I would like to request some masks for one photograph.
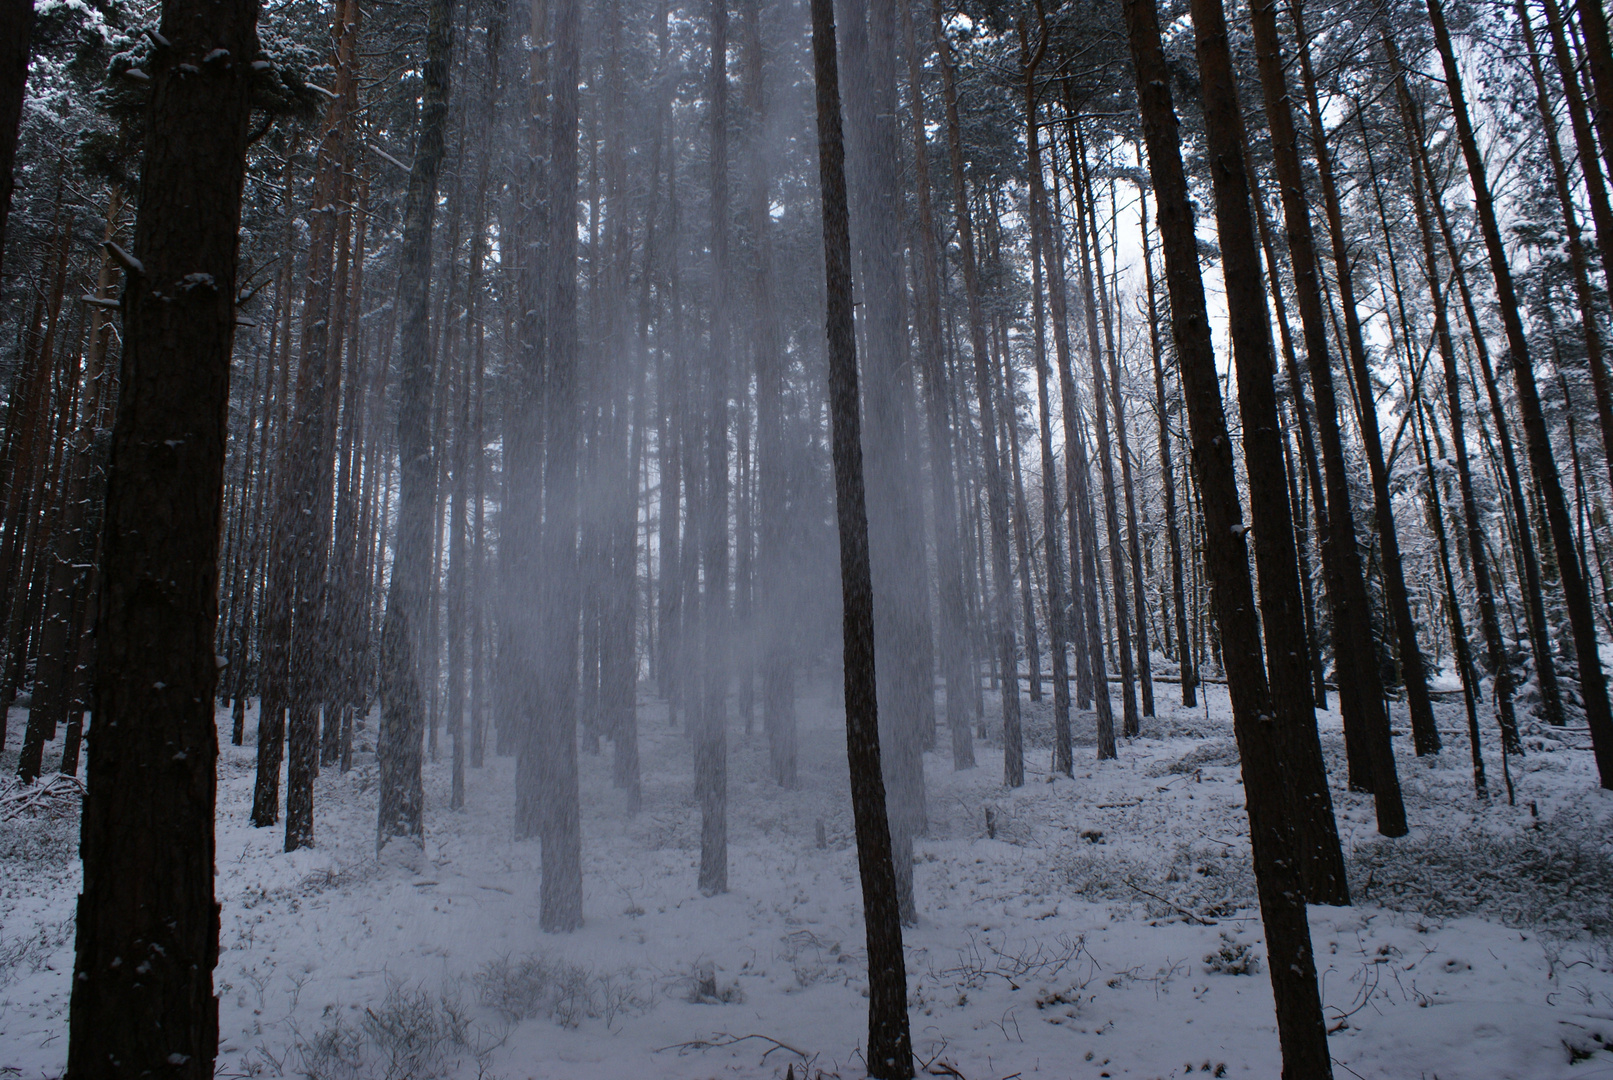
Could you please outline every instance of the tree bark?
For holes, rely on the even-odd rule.
[[[1260,638],[1230,441],[1222,406],[1202,284],[1192,210],[1181,160],[1181,144],[1155,6],[1147,0],[1125,0],[1123,5],[1151,174],[1158,202],[1159,225],[1172,307],[1172,325],[1188,414],[1194,465],[1203,497],[1205,557],[1217,622],[1224,636],[1226,669],[1246,791],[1258,894],[1267,940],[1285,1080],[1326,1080],[1332,1073],[1299,870],[1294,861],[1281,775],[1281,756],[1268,719],[1274,708],[1259,647]]]
[[[14,163],[28,68],[31,57],[30,41],[34,15],[34,0],[5,0],[0,6],[0,88],[0,143],[0,262],[4,257],[6,227],[14,185]]]
[[[100,651],[81,838],[85,880],[78,902],[67,1075],[75,1080],[117,1073],[211,1079],[218,1042],[218,1016],[211,975],[218,956],[219,908],[214,899],[217,734],[213,709],[218,671],[214,650],[230,360],[234,332],[238,238],[256,37],[257,3],[166,0],[152,63],[138,218],[125,295],[121,395],[109,466],[98,628]]]
[[[874,608],[863,478],[856,343],[851,282],[851,249],[847,207],[833,0],[812,0],[811,7],[826,280],[830,407],[842,589],[843,661],[848,755],[868,958],[869,988],[869,1034],[865,1058],[870,1076],[885,1080],[907,1080],[914,1075],[908,1020],[902,933],[882,773],[875,668]]]
[[[727,148],[727,0],[712,0],[710,14],[709,102],[712,289],[711,312],[711,360],[707,376],[706,476],[702,504],[705,514],[702,526],[704,585],[702,600],[702,702],[695,731],[695,792],[701,808],[701,854],[698,879],[699,889],[707,896],[727,891],[727,719],[729,602],[728,453],[729,365],[730,329],[728,305],[729,247],[729,190]]]
[[[1276,394],[1275,361],[1245,153],[1246,138],[1234,80],[1221,0],[1193,0],[1191,7],[1226,286],[1254,540],[1267,676],[1276,723],[1271,736],[1285,772],[1295,859],[1310,902],[1340,905],[1349,903],[1348,886],[1315,719],[1298,562]],[[1256,51],[1267,99],[1266,113],[1279,163],[1293,135],[1280,68],[1273,10],[1251,6]],[[1388,751],[1388,730],[1383,731],[1382,750]],[[1274,86],[1269,64],[1278,64]],[[1394,775],[1391,755],[1386,774]]]

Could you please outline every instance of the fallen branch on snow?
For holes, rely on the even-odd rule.
[[[774,1044],[763,1055],[763,1060],[772,1053],[781,1049],[797,1055],[802,1061],[810,1061],[812,1056],[775,1038],[764,1034],[754,1033],[738,1036],[723,1032],[714,1034],[710,1039],[697,1039],[658,1048],[657,1053],[667,1050],[677,1050],[681,1056],[690,1051],[730,1047],[751,1039],[758,1039]]]
[[[1216,921],[1207,919],[1177,905],[1164,897],[1138,886],[1130,878],[1126,878],[1124,883],[1137,892],[1154,899],[1166,905],[1187,919],[1205,926],[1211,926],[1218,925]]]

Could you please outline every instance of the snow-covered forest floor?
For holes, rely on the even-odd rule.
[[[570,937],[537,929],[538,844],[511,841],[513,760],[496,757],[469,776],[467,810],[448,811],[449,756],[427,765],[428,843],[418,865],[374,855],[374,755],[318,778],[316,848],[284,855],[282,830],[250,827],[254,745],[221,747],[218,824],[220,1076],[564,1078],[861,1077],[859,1045],[867,1030],[860,919],[841,714],[820,684],[801,701],[801,790],[786,793],[765,779],[765,738],[734,723],[730,738],[730,893],[706,899],[694,887],[699,838],[689,742],[654,698],[641,698],[645,808],[631,819],[611,786],[609,754],[583,756],[586,927]],[[1000,749],[982,744],[978,769],[954,773],[944,747],[925,759],[930,830],[915,849],[920,924],[906,934],[914,1049],[928,1074],[967,1078],[1278,1076],[1279,1055],[1224,688],[1210,686],[1208,708],[1176,710],[1177,687],[1158,685],[1162,713],[1109,764],[1094,761],[1091,715],[1078,716],[1076,777],[1052,781],[1048,706],[1028,706],[1027,785],[1005,790]],[[1460,703],[1437,705],[1447,750],[1432,762],[1413,759],[1407,736],[1396,739],[1412,834],[1399,842],[1376,838],[1369,799],[1333,786],[1357,906],[1311,910],[1337,1077],[1586,1077],[1613,1073],[1613,793],[1598,790],[1583,732],[1536,733],[1513,770],[1518,806],[1475,801]],[[0,802],[0,1076],[55,1077],[64,1067],[77,864],[77,818],[69,798],[22,808],[9,787]],[[1343,778],[1337,714],[1321,718],[1331,775]],[[1502,791],[1499,756],[1490,757],[1492,791]]]

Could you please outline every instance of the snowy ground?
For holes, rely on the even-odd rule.
[[[651,698],[640,702],[646,776],[643,813],[630,819],[611,785],[609,756],[583,756],[586,927],[562,938],[537,930],[537,843],[511,841],[512,761],[498,758],[470,776],[467,810],[449,812],[447,760],[426,767],[429,842],[418,868],[374,857],[375,769],[369,754],[345,777],[331,769],[317,781],[317,848],[284,855],[282,831],[249,826],[254,747],[222,747],[217,889],[222,905],[220,1076],[481,1077],[567,1079],[863,1076],[859,1048],[866,1022],[861,934],[841,722],[820,688],[802,702],[802,791],[782,792],[765,779],[765,740],[730,735],[730,894],[706,899],[694,888],[699,832],[689,742]],[[1051,781],[1046,706],[1031,707],[1026,787],[1003,788],[1000,750],[982,745],[978,769],[955,774],[944,749],[926,758],[930,830],[915,851],[921,923],[906,934],[914,1049],[929,1074],[989,1080],[1016,1077],[1278,1076],[1279,1059],[1260,923],[1254,911],[1242,795],[1222,688],[1211,686],[1209,710],[1172,710],[1177,688],[1160,684],[1161,715],[1111,763],[1095,763],[1088,716],[1074,780]],[[1590,1077],[1613,1071],[1613,854],[1608,844],[1613,795],[1597,790],[1583,732],[1532,737],[1529,757],[1513,763],[1519,805],[1476,802],[1459,706],[1439,705],[1447,752],[1426,764],[1397,739],[1413,835],[1394,844],[1375,839],[1368,800],[1334,787],[1358,907],[1311,909],[1337,1077]],[[64,1067],[78,824],[72,814],[1,810],[0,921],[0,1076],[55,1077]],[[1334,776],[1342,775],[1336,714],[1323,729]],[[1501,790],[1499,757],[1490,760],[1492,789]]]

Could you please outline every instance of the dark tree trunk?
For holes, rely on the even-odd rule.
[[[901,923],[881,768],[872,586],[863,477],[856,345],[851,280],[851,256],[832,0],[811,0],[826,279],[829,390],[842,589],[843,659],[848,754],[867,947],[869,984],[869,1032],[865,1058],[870,1076],[883,1080],[906,1080],[914,1075],[909,1026]]]
[[[748,223],[755,246],[755,272],[752,284],[753,328],[756,380],[756,466],[759,527],[756,583],[760,626],[762,713],[773,777],[782,787],[795,788],[798,782],[794,660],[790,646],[789,523],[787,497],[788,450],[784,430],[784,353],[776,305],[769,199],[772,181],[765,140],[769,115],[764,85],[765,53],[761,38],[760,0],[745,0],[741,7],[745,43],[744,96],[756,130],[749,156]]]
[[[1600,139],[1603,159],[1609,174],[1613,176],[1613,49],[1605,9],[1597,0],[1576,0],[1573,9],[1579,17],[1579,25],[1584,42],[1585,59],[1589,68],[1594,91],[1593,118]],[[1613,272],[1613,268],[1605,268],[1607,272]]]
[[[1300,440],[1308,488],[1326,544],[1326,497],[1312,435],[1309,410],[1280,281],[1279,265],[1271,239],[1271,229],[1264,196],[1257,192],[1253,199],[1262,248],[1268,269],[1267,280],[1279,332],[1292,410],[1300,428]],[[1311,653],[1314,704],[1318,708],[1327,709],[1324,663],[1319,646],[1319,634],[1312,592],[1305,509],[1298,493],[1300,486],[1284,430],[1284,452],[1288,462],[1288,476],[1301,584],[1306,614],[1307,647]]]
[[[31,57],[31,34],[34,17],[34,0],[5,0],[0,5],[0,143],[0,262],[4,257],[6,227],[13,190],[15,153],[25,92],[26,77]]]
[[[882,758],[891,819],[894,857],[904,921],[915,919],[910,873],[912,839],[926,829],[922,748],[934,713],[934,682],[928,610],[927,562],[916,462],[902,242],[901,142],[897,126],[896,0],[842,0],[842,59],[847,71],[848,177],[856,265],[862,303],[862,389],[870,423],[864,433],[870,506],[869,523],[877,640],[883,660],[879,682]]]
[[[1454,347],[1449,324],[1446,286],[1442,284],[1436,245],[1425,194],[1422,169],[1412,167],[1413,204],[1419,228],[1425,275],[1433,308],[1435,342],[1440,350],[1453,446],[1474,589],[1476,593],[1494,699],[1505,749],[1510,753],[1521,749],[1513,703],[1513,677],[1496,610],[1494,586],[1484,539],[1483,522],[1475,493],[1465,431],[1466,420]],[[1392,41],[1386,36],[1385,45],[1407,142],[1414,158],[1421,138],[1408,88]],[[1461,268],[1453,267],[1453,278]]]
[[[1054,201],[1052,220],[1059,226],[1051,229],[1051,243],[1044,249],[1061,401],[1061,422],[1066,443],[1065,466],[1070,569],[1068,638],[1074,646],[1076,661],[1076,706],[1087,710],[1096,706],[1100,756],[1113,756],[1113,718],[1097,615],[1096,577],[1092,570],[1094,556],[1091,500],[1088,484],[1090,473],[1085,444],[1077,417],[1078,407],[1069,336],[1068,292],[1063,239],[1064,233],[1060,178],[1066,170],[1055,168],[1052,193]],[[1074,153],[1074,110],[1066,98],[1070,151]],[[1057,154],[1057,143],[1052,141],[1053,154]]]
[[[289,629],[285,692],[287,711],[286,851],[314,843],[314,779],[318,769],[319,716],[329,682],[331,636],[326,618],[325,587],[331,524],[332,469],[340,361],[342,310],[344,304],[346,239],[350,215],[338,215],[337,203],[345,201],[347,165],[346,114],[358,24],[356,4],[340,0],[334,5],[332,38],[335,43],[336,95],[327,106],[315,180],[301,351],[282,498],[288,527],[281,580],[288,585]]]
[[[1554,183],[1565,229],[1569,267],[1580,315],[1581,327],[1605,461],[1613,479],[1613,394],[1598,321],[1599,313],[1591,283],[1572,182],[1558,138],[1556,113],[1551,104],[1526,3],[1516,0],[1514,6],[1523,34]],[[1600,170],[1594,158],[1583,163],[1583,170],[1594,196],[1600,193]]]
[[[1597,242],[1602,257],[1604,280],[1613,280],[1613,213],[1607,188],[1607,181],[1598,158],[1595,135],[1574,62],[1566,41],[1562,15],[1556,0],[1541,0],[1552,42],[1553,59],[1559,75],[1574,132],[1580,167],[1597,234]],[[1604,420],[1604,438],[1613,437],[1608,435]]]
[[[139,212],[125,295],[121,394],[108,471],[95,705],[81,833],[84,879],[77,910],[77,937],[70,1014],[67,1076],[156,1075],[211,1080],[218,1043],[218,1016],[211,975],[218,956],[219,908],[214,899],[217,734],[213,709],[218,672],[214,650],[230,360],[234,330],[238,236],[254,60],[258,55],[257,4],[167,0],[152,61]]]
[[[1315,719],[1298,562],[1276,394],[1275,361],[1245,153],[1244,125],[1236,91],[1221,0],[1194,0],[1191,7],[1222,254],[1241,419],[1269,687],[1277,724],[1271,736],[1285,772],[1296,862],[1310,902],[1347,905],[1348,886]],[[1280,64],[1272,9],[1252,8],[1256,49],[1267,94],[1267,116],[1279,160],[1293,136],[1279,65],[1273,87],[1268,64]]]
[[[1332,612],[1334,656],[1347,744],[1350,786],[1374,792],[1380,831],[1389,836],[1404,835],[1405,824],[1379,667],[1372,646],[1371,610],[1356,538],[1347,461],[1345,457],[1327,333],[1326,303],[1319,278],[1319,261],[1310,227],[1309,208],[1298,180],[1297,134],[1290,122],[1288,141],[1276,140],[1287,238],[1295,273],[1295,290],[1305,339],[1308,371],[1315,404],[1317,434],[1326,477],[1326,525],[1323,536],[1322,557]]]
[[[1473,664],[1454,573],[1452,569],[1438,479],[1433,464],[1424,417],[1425,404],[1419,399],[1416,405],[1418,413],[1415,418],[1424,468],[1429,524],[1436,537],[1442,577],[1446,592],[1446,614],[1450,627],[1453,649],[1462,686],[1476,794],[1482,799],[1488,794],[1476,705],[1477,673]]]
[[[1110,280],[1104,269],[1102,245],[1096,221],[1095,198],[1090,189],[1091,178],[1084,157],[1081,164],[1088,190],[1088,220],[1092,235],[1092,252],[1098,284],[1106,350],[1110,359],[1109,397],[1114,419],[1115,449],[1120,462],[1121,492],[1124,502],[1127,536],[1127,554],[1131,568],[1132,624],[1136,669],[1141,700],[1141,716],[1155,716],[1144,583],[1144,569],[1140,546],[1140,533],[1121,385],[1124,351],[1118,344],[1118,331],[1114,315],[1119,299],[1111,303]],[[1111,208],[1114,204],[1114,181],[1110,177]],[[1126,735],[1135,735],[1140,732],[1128,728]],[[1123,587],[1117,572],[1116,589]]]
[[[1267,938],[1285,1080],[1325,1080],[1332,1075],[1299,869],[1294,860],[1278,743],[1264,720],[1274,708],[1259,647],[1260,638],[1230,441],[1223,412],[1198,259],[1192,210],[1181,160],[1181,145],[1155,7],[1146,0],[1127,0],[1123,3],[1151,172],[1158,201],[1160,231],[1172,308],[1172,322],[1204,515],[1205,567],[1211,581],[1216,619],[1227,646],[1224,656],[1245,785],[1260,909]]]

